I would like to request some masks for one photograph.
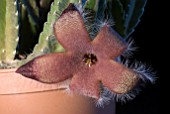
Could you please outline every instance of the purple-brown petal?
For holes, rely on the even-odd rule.
[[[93,66],[91,66],[90,70],[88,66],[84,66],[84,69],[83,67],[74,75],[73,76],[73,77],[70,84],[70,89],[74,94],[74,92],[83,95],[97,99],[99,99],[100,95],[100,84],[95,75],[95,67]]]
[[[111,28],[107,26],[103,26],[105,27],[102,27],[97,36],[93,41],[92,43],[94,48],[95,53],[104,59],[113,59],[121,55],[121,53],[125,50],[127,46],[123,41],[119,35]]]
[[[21,74],[25,76],[26,77],[31,78],[37,80],[41,82],[48,83],[55,83],[60,82],[72,77],[72,74],[76,67],[72,67],[77,63],[73,56],[70,55],[72,54],[56,53],[50,53],[52,54],[47,54],[36,58],[29,62],[19,68],[18,68],[16,72]]]
[[[27,77],[30,78],[35,79],[36,76],[34,74],[32,65],[33,67],[34,65],[33,66],[34,62],[32,61],[28,62],[27,64],[25,64],[17,69],[16,72],[17,73],[23,74],[22,75]]]
[[[55,22],[54,27],[54,33],[57,39],[67,51],[78,51],[83,50],[86,46],[86,45],[90,43],[90,40],[89,35],[84,25],[84,23],[79,11],[77,10],[73,4],[70,4],[67,9],[63,12],[60,18]]]
[[[97,75],[99,79],[100,79],[104,86],[105,86],[111,90],[115,93],[122,94],[129,92],[130,90],[134,88],[137,83],[139,79],[136,73],[124,66],[111,60],[109,62],[109,60],[107,61],[102,61],[98,66],[98,70],[95,72],[99,75]]]

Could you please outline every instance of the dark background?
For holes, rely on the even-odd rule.
[[[134,56],[136,59],[148,64],[152,66],[152,67],[156,73],[156,77],[158,78],[156,82],[156,84],[152,85],[148,84],[140,93],[135,99],[124,104],[118,103],[117,104],[117,113],[115,114],[160,114],[160,102],[161,96],[160,97],[161,92],[160,89],[161,88],[160,84],[160,80],[164,77],[163,72],[164,65],[163,64],[167,61],[164,57],[164,44],[164,39],[166,39],[160,31],[161,31],[166,28],[160,27],[163,23],[161,20],[162,16],[161,15],[165,12],[161,12],[162,6],[161,7],[161,2],[157,0],[148,0],[148,2],[145,8],[145,11],[143,16],[142,16],[140,24],[137,27],[135,31],[131,36],[135,40],[135,44],[140,48],[135,52]]]

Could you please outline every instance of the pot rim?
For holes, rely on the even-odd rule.
[[[26,93],[39,92],[53,90],[60,89],[64,89],[68,87],[68,83],[70,82],[70,79],[67,80],[63,82],[55,84],[48,84],[36,81],[25,77],[20,74],[16,73],[16,69],[0,69],[0,95],[17,94],[22,94]]]

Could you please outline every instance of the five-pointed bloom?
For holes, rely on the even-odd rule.
[[[101,91],[100,86],[101,84],[106,87],[111,91],[119,94],[126,93],[132,89],[135,86],[139,79],[137,73],[123,65],[115,61],[114,61],[117,57],[121,55],[123,51],[128,47],[122,40],[120,36],[111,28],[107,24],[102,27],[99,32],[95,39],[91,41],[91,40],[87,31],[80,13],[74,6],[75,5],[70,4],[66,10],[62,14],[59,19],[55,22],[54,27],[54,33],[58,40],[62,45],[66,51],[62,53],[52,53],[44,55],[37,57],[31,61],[24,65],[19,68],[17,72],[27,77],[46,83],[56,83],[61,82],[68,79],[71,79],[69,86],[71,92],[75,92],[98,99],[100,98]]]

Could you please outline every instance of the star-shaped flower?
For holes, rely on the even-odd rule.
[[[62,45],[66,51],[62,53],[52,53],[44,55],[37,57],[31,61],[24,65],[19,68],[17,72],[27,77],[46,83],[56,83],[61,82],[68,79],[71,79],[69,86],[71,92],[75,92],[98,99],[100,98],[101,91],[100,87],[101,83],[110,90],[115,93],[121,94],[126,93],[132,89],[138,81],[139,79],[136,73],[132,70],[115,61],[114,60],[128,47],[122,40],[120,36],[111,28],[107,24],[102,27],[99,32],[95,39],[92,42],[86,29],[82,18],[79,12],[73,4],[70,4],[66,10],[62,14],[59,19],[55,22],[54,27],[54,33],[58,40]]]

